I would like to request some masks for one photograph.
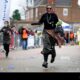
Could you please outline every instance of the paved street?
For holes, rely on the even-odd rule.
[[[49,65],[47,66],[50,66],[46,69],[42,67],[43,59],[43,57],[40,53],[42,49],[43,48],[32,49],[26,50],[18,49],[10,52],[9,57],[10,58],[6,59],[4,53],[0,53],[0,72],[80,72],[80,46],[72,46],[68,45],[70,46],[66,45],[68,46],[63,46],[62,48],[56,47],[56,50],[57,56],[55,61],[52,65],[50,62],[50,55],[49,58]]]

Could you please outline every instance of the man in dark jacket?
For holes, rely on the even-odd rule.
[[[32,23],[32,25],[39,25],[44,24],[43,35],[43,49],[42,53],[44,57],[44,61],[42,66],[46,68],[48,67],[48,62],[47,64],[48,61],[48,57],[50,53],[51,55],[51,63],[53,63],[55,59],[56,55],[55,46],[55,44],[57,41],[55,37],[54,31],[56,27],[57,21],[58,23],[58,18],[56,14],[53,12],[52,11],[52,7],[51,6],[47,6],[46,9],[47,12],[41,16],[41,17],[40,21],[36,23]]]
[[[5,55],[6,53],[6,59],[8,57],[9,51],[9,47],[11,38],[12,30],[10,29],[9,22],[7,21],[4,22],[4,26],[0,31],[1,32],[3,32],[3,42],[4,50],[6,51]]]

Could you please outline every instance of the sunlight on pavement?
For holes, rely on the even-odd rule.
[[[70,60],[72,59],[68,56],[61,56],[60,59],[63,60]]]

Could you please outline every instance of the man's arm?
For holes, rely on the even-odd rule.
[[[40,20],[38,21],[40,22],[34,22],[30,25],[40,25],[44,23],[44,14],[43,14]]]
[[[59,20],[57,14],[55,14],[55,18],[54,22],[56,25]]]
[[[0,32],[4,32],[4,26],[0,31]]]

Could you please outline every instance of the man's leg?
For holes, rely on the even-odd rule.
[[[9,51],[9,44],[7,44],[6,49],[6,57],[8,57]]]
[[[48,62],[47,64],[48,58],[48,54],[49,56],[48,52],[49,52],[48,48],[50,48],[50,45],[47,38],[43,39],[43,47],[44,47],[42,52],[41,50],[42,55],[43,53],[44,61],[42,66],[46,68],[48,67]],[[47,37],[47,36],[46,35],[46,37]]]
[[[27,41],[25,39],[24,41],[24,49],[26,50],[27,45]]]
[[[43,51],[41,51],[42,55],[43,53],[44,61],[42,66],[46,68],[48,67],[48,62],[47,64],[48,58],[48,57],[51,47],[49,36],[51,36],[45,32],[47,31],[44,31],[43,36]]]
[[[46,68],[48,67],[48,62],[47,64],[48,58],[48,54],[43,54],[44,60],[43,64],[41,65]]]
[[[25,48],[25,40],[22,40],[22,47],[24,51]]]
[[[3,44],[4,48],[5,52],[6,51],[5,55],[7,56],[5,57],[8,57],[9,51],[9,44]]]
[[[51,63],[53,63],[55,59],[56,55],[56,52],[54,46],[51,52]]]
[[[3,44],[4,49],[6,52],[6,44]]]
[[[28,38],[26,41],[26,48],[27,50],[28,42]]]
[[[57,41],[55,38],[51,37],[49,37],[51,46],[50,55],[51,53],[51,63],[53,63],[55,59],[56,55],[55,45]]]

